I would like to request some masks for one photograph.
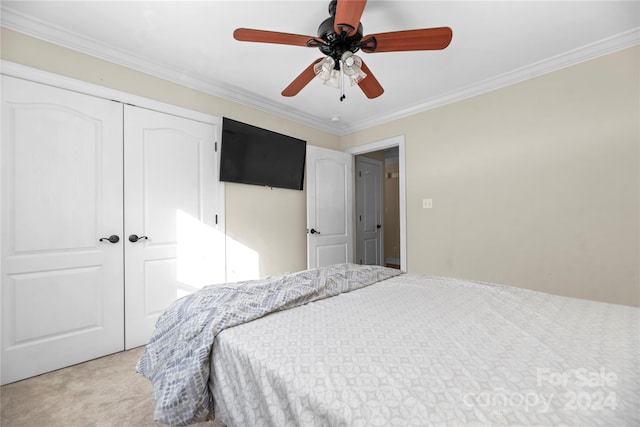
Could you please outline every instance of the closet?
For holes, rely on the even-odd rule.
[[[218,181],[216,142],[219,132],[219,121],[204,122],[12,77],[2,76],[1,210],[2,239],[0,249],[1,266],[2,384],[145,344],[161,311],[176,299],[208,284],[224,281],[225,273],[221,186]]]

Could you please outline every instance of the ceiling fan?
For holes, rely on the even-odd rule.
[[[270,43],[318,48],[325,56],[316,60],[310,65],[283,90],[282,95],[289,97],[297,95],[316,75],[328,85],[341,89],[341,101],[345,99],[343,77],[347,76],[352,86],[357,84],[368,98],[373,99],[383,94],[384,90],[369,68],[355,53],[359,50],[368,53],[403,51],[434,50],[444,49],[450,44],[452,37],[452,30],[447,27],[408,30],[380,33],[363,36],[363,27],[360,21],[367,0],[332,0],[329,5],[330,17],[324,20],[317,29],[318,37],[270,31],[241,28],[236,29],[233,34],[234,38],[239,41]]]

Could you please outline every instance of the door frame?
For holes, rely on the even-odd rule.
[[[353,155],[354,163],[356,155],[382,150],[393,147],[398,147],[399,167],[399,211],[400,233],[400,268],[402,272],[407,272],[407,234],[406,211],[406,173],[405,150],[405,134],[392,137],[370,143],[347,149],[345,151]]]

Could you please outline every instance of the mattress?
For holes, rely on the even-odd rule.
[[[210,390],[214,397],[216,418],[230,426],[639,426],[640,378],[639,368],[640,312],[638,308],[567,298],[516,288],[444,278],[404,274],[361,289],[272,314],[222,331],[215,339],[210,364]]]

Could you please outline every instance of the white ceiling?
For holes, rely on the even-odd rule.
[[[340,103],[338,90],[324,86],[316,78],[295,97],[285,98],[279,94],[306,66],[323,55],[314,48],[234,41],[232,35],[234,28],[243,27],[315,36],[319,24],[328,16],[328,1],[151,1],[1,1],[2,25],[37,37],[300,122],[340,135],[481,93],[613,51],[640,43],[640,1],[395,1],[369,0],[361,19],[365,35],[396,30],[449,26],[453,31],[453,40],[447,49],[440,51],[401,52],[369,54],[359,53],[385,89],[385,94],[373,100],[367,99],[358,87],[346,88],[346,99]]]

